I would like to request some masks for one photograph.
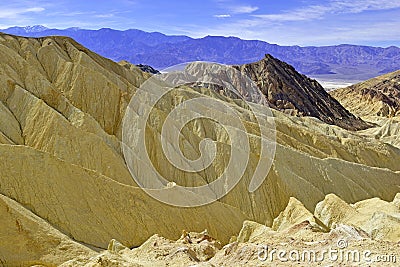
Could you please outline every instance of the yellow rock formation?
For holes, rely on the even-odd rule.
[[[46,221],[31,212],[15,201],[8,198],[0,194],[0,213],[1,217],[0,238],[1,249],[0,262],[3,266],[31,266],[36,264],[40,264],[46,266],[54,266],[62,263],[72,258],[96,256],[96,252],[72,240],[61,232],[57,230]]]
[[[393,238],[400,230],[399,221],[391,234],[393,240],[384,241],[384,235],[388,234],[388,230],[379,226],[382,222],[373,215],[378,208],[391,216],[400,216],[399,208],[394,208],[392,203],[376,199],[363,200],[352,205],[358,212],[362,212],[365,218],[369,217],[377,223],[370,234],[359,228],[360,217],[351,217],[351,209],[344,209],[348,204],[335,195],[330,194],[319,204],[314,216],[296,199],[291,197],[287,207],[274,221],[279,228],[274,230],[264,225],[251,221],[245,221],[235,241],[222,247],[220,243],[209,235],[207,230],[197,233],[184,231],[180,239],[174,241],[155,234],[138,248],[130,249],[121,245],[117,240],[111,240],[108,250],[102,252],[93,257],[83,257],[65,262],[62,266],[100,266],[116,265],[121,266],[222,266],[298,266],[345,265],[367,266],[381,258],[380,266],[394,266],[398,263],[399,237]],[[324,226],[319,219],[323,220],[327,217],[331,218],[330,227]],[[348,215],[346,222],[343,221],[343,212]],[[319,225],[315,227],[310,221],[318,221]],[[329,208],[337,204],[338,209]],[[323,214],[319,214],[320,208],[324,210]],[[376,207],[370,210],[367,206]]]
[[[271,170],[260,188],[251,194],[248,187],[260,155],[259,138],[255,135],[259,129],[242,101],[230,99],[204,88],[180,87],[154,109],[146,131],[146,142],[150,158],[155,167],[167,177],[169,183],[165,185],[176,199],[185,199],[189,193],[176,188],[175,184],[187,186],[206,184],[223,172],[228,160],[230,145],[227,133],[215,123],[201,120],[193,122],[183,129],[180,144],[188,158],[195,159],[199,156],[198,146],[204,137],[214,138],[220,153],[206,171],[189,174],[172,168],[160,152],[160,138],[161,124],[177,102],[196,96],[203,96],[227,103],[240,113],[241,119],[250,133],[251,155],[238,151],[238,157],[249,157],[249,163],[239,184],[225,197],[209,205],[193,208],[180,208],[167,205],[155,200],[138,187],[128,170],[122,150],[122,121],[131,97],[150,75],[132,66],[126,67],[101,57],[66,37],[26,38],[0,34],[0,161],[0,186],[2,218],[7,217],[0,226],[0,257],[13,265],[23,265],[30,259],[32,263],[54,265],[66,262],[67,266],[80,265],[80,260],[67,263],[67,258],[81,253],[90,256],[94,251],[76,242],[98,249],[106,249],[113,238],[128,248],[140,246],[155,233],[172,240],[178,239],[183,230],[200,232],[206,229],[211,236],[226,244],[232,236],[238,234],[245,220],[247,229],[257,229],[258,233],[270,234],[291,230],[290,226],[307,219],[311,224],[309,229],[329,227],[334,223],[352,224],[375,239],[393,241],[398,240],[398,215],[392,214],[400,205],[398,194],[391,205],[381,201],[391,201],[400,190],[400,155],[397,120],[360,132],[352,132],[324,123],[313,118],[297,118],[274,110],[277,140],[276,154]],[[214,247],[201,246],[176,253],[185,257],[181,262],[191,262],[191,250],[208,251]],[[242,230],[239,241],[259,240],[251,230]],[[311,210],[330,193],[334,193],[344,201],[328,196],[313,217],[307,210]],[[139,172],[145,177],[149,170],[143,165]],[[380,198],[358,203],[353,206],[347,204],[371,198]],[[139,265],[141,260],[128,262],[127,266]],[[339,214],[333,211],[339,205],[343,208]],[[266,107],[255,105],[262,113]],[[115,258],[114,248],[108,254]],[[27,232],[22,232],[17,220]],[[63,255],[64,247],[71,248]],[[388,224],[388,232],[382,229]],[[201,107],[212,111],[212,107]],[[218,262],[218,252],[214,259]],[[195,195],[199,199],[205,196]],[[357,219],[348,219],[350,215]]]

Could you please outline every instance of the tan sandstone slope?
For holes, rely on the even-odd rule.
[[[334,97],[344,106],[352,112],[366,120],[376,124],[377,126],[363,131],[365,137],[375,139],[379,139],[385,143],[400,147],[400,71],[396,71],[348,87],[332,91],[330,94]]]
[[[116,240],[111,241],[107,250],[91,257],[81,257],[67,261],[62,266],[102,266],[117,265],[122,266],[294,266],[395,266],[398,262],[398,252],[400,248],[400,207],[398,202],[400,194],[390,203],[377,198],[365,200],[352,204],[348,204],[334,194],[329,194],[318,204],[314,214],[307,210],[301,202],[294,198],[290,198],[288,205],[274,221],[273,226],[269,227],[252,221],[245,221],[238,235],[232,238],[229,244],[223,246],[205,230],[199,233],[184,231],[178,240],[171,240],[156,234],[151,237],[138,248],[130,249],[124,246]],[[376,262],[378,256],[386,256],[386,262]],[[278,256],[279,251],[286,252],[282,256]],[[329,250],[337,252],[329,254]]]
[[[227,103],[240,112],[242,120],[251,134],[252,154],[238,156],[249,157],[249,164],[239,184],[224,198],[210,205],[194,208],[180,208],[169,206],[155,200],[138,188],[127,168],[121,148],[122,130],[122,119],[132,95],[149,76],[138,69],[120,65],[95,54],[66,37],[26,38],[0,34],[0,190],[0,194],[46,221],[56,229],[58,233],[88,246],[105,249],[113,237],[127,247],[139,246],[155,233],[170,239],[178,239],[183,230],[200,232],[207,228],[209,234],[226,244],[232,235],[237,235],[245,219],[272,226],[275,218],[288,204],[290,197],[294,197],[303,203],[305,209],[311,210],[332,191],[346,202],[352,203],[375,196],[389,202],[400,190],[400,150],[391,144],[377,139],[367,139],[364,135],[327,124],[310,117],[298,118],[274,111],[278,145],[272,168],[261,187],[253,193],[248,193],[248,186],[259,158],[259,139],[254,119],[238,100],[234,101],[207,89],[180,87],[156,108],[146,130],[149,155],[154,164],[169,180],[182,185],[204,184],[214,179],[223,171],[227,161],[225,157],[217,158],[205,171],[190,175],[173,169],[160,154],[159,135],[161,124],[175,103],[200,95]],[[186,127],[182,134],[182,141],[185,146],[185,155],[199,156],[198,143],[209,133],[225,152],[230,148],[226,132],[222,131],[213,123],[200,121]],[[22,256],[25,248],[6,242],[7,236],[0,236],[0,255],[3,262],[15,262],[14,254],[19,250]],[[31,255],[33,261],[38,261],[47,255],[46,245],[41,251]],[[11,219],[5,224],[0,224],[0,232],[16,224]],[[36,236],[23,235],[25,242],[35,242]],[[87,249],[71,243],[72,252]],[[185,198],[186,193],[178,190],[174,197]],[[60,256],[59,260],[49,260],[53,265],[65,259]],[[147,166],[136,166],[145,173]],[[266,107],[256,106],[261,112]],[[59,251],[56,243],[53,250]],[[201,107],[212,111],[212,107]]]
[[[355,114],[359,116],[373,116],[392,117],[400,115],[400,71],[396,71],[391,73],[387,74],[344,88],[333,91],[329,93],[338,100],[342,105]]]

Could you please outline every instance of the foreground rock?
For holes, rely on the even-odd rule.
[[[353,205],[349,205],[334,195],[329,195],[321,202],[316,206],[315,215],[327,226],[332,227],[336,224],[345,224],[354,225],[369,235],[372,239],[396,242],[400,242],[400,209],[394,203],[399,195],[398,193],[393,203],[389,203],[378,198],[375,198],[358,202]]]
[[[245,222],[236,242],[227,245],[209,262],[216,265],[221,264],[232,266],[242,266],[246,265],[253,266],[296,266],[304,264],[308,266],[334,265],[355,266],[371,266],[371,262],[380,261],[378,266],[395,266],[399,259],[400,239],[399,235],[400,229],[400,209],[396,205],[399,193],[391,203],[377,199],[371,199],[358,202],[351,206],[332,193],[317,205],[314,217],[310,217],[311,213],[303,208],[296,199],[292,199],[287,208],[279,216],[276,221],[292,221],[285,229],[276,231],[266,226],[252,222]],[[381,220],[381,216],[376,216],[377,210],[386,217],[392,217],[391,225]],[[307,218],[302,222],[293,219],[298,214],[302,214]],[[318,221],[320,225],[315,227],[314,219]],[[279,250],[287,253],[278,256]],[[333,250],[337,253],[329,254]],[[321,222],[327,223],[324,227]],[[321,230],[322,225],[326,230]],[[242,238],[245,232],[246,238]]]
[[[352,217],[351,209],[328,209],[332,206],[341,207],[348,204],[335,195],[328,195],[323,202],[318,203],[315,217],[297,200],[292,197],[287,207],[275,220],[277,226],[279,222],[287,222],[284,227],[276,229],[251,221],[245,221],[239,234],[228,244],[222,247],[221,243],[209,236],[207,230],[200,233],[190,233],[183,231],[181,238],[176,241],[170,240],[155,234],[138,248],[130,249],[112,240],[107,251],[103,251],[96,256],[88,258],[83,257],[65,262],[62,266],[200,266],[296,266],[305,264],[309,266],[334,265],[355,266],[368,266],[375,261],[380,260],[379,266],[394,266],[398,261],[400,245],[399,241],[400,221],[393,225],[397,229],[388,235],[388,231],[378,225],[385,225],[374,215],[374,210],[368,207],[374,207],[389,216],[400,217],[400,210],[396,205],[399,193],[392,203],[376,199],[365,200],[351,205],[355,207],[356,212],[362,212],[375,227],[371,228],[373,233],[368,233],[359,227],[366,221],[358,217]],[[329,226],[321,224],[326,217],[330,217]],[[391,236],[390,241],[385,241],[387,236]],[[342,219],[347,216],[346,224]]]
[[[199,231],[207,227],[212,234],[224,242],[228,241],[230,236],[240,229],[242,221],[246,218],[241,211],[231,206],[218,202],[200,208],[184,209],[166,205],[152,198],[141,189],[136,187],[124,185],[93,171],[74,165],[53,157],[47,153],[22,146],[15,147],[0,145],[0,157],[4,160],[0,161],[1,177],[0,191],[20,203],[24,203],[33,212],[76,240],[100,248],[106,248],[111,239],[115,238],[127,246],[138,246],[155,233],[159,232],[168,238],[175,238],[180,235],[182,229],[191,229]],[[177,198],[186,196],[177,192]],[[46,168],[38,168],[34,166],[46,166]]]
[[[23,207],[18,203],[0,194],[0,215],[1,219],[0,236],[0,262],[2,266],[31,266],[36,264],[40,264],[46,266],[52,266],[60,264],[72,258],[95,256],[97,253],[85,246],[76,242],[56,229],[46,221],[31,212]]]

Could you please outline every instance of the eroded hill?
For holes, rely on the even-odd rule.
[[[271,107],[289,114],[297,116],[310,116],[315,117],[328,124],[334,124],[346,129],[353,130],[367,129],[369,124],[356,117],[348,111],[336,100],[330,96],[318,82],[298,73],[293,67],[269,55],[265,55],[265,58],[257,62],[247,64],[235,67],[251,78],[265,95]]]
[[[291,196],[301,201],[306,209],[311,210],[332,191],[345,201],[351,203],[376,196],[390,202],[400,190],[400,149],[377,138],[367,138],[362,134],[331,125],[311,117],[294,117],[274,110],[277,141],[276,154],[271,170],[260,188],[252,194],[247,191],[257,157],[257,135],[251,152],[249,156],[249,165],[238,185],[225,197],[209,205],[193,208],[181,208],[169,206],[155,200],[138,188],[127,167],[122,150],[122,120],[131,97],[150,75],[134,67],[127,68],[90,51],[69,38],[60,37],[38,38],[25,38],[1,34],[0,39],[0,175],[1,212],[6,219],[0,226],[0,252],[1,262],[7,266],[19,265],[28,267],[32,264],[57,265],[67,260],[66,252],[71,258],[80,254],[95,255],[93,248],[106,249],[111,239],[116,239],[125,246],[138,247],[155,233],[176,241],[181,235],[183,230],[199,232],[207,229],[209,235],[221,241],[222,245],[239,232],[245,219],[272,226],[275,218],[285,209]],[[180,87],[156,109],[148,130],[149,158],[176,183],[188,186],[205,183],[221,172],[226,161],[223,157],[212,163],[206,171],[193,174],[176,173],[158,157],[160,149],[160,124],[176,103],[186,98],[200,95],[227,103],[241,114],[240,118],[251,130],[255,122],[240,102],[206,89]],[[182,139],[185,144],[185,155],[199,155],[198,144],[206,134],[211,134],[221,147],[228,150],[230,146],[225,132],[209,122],[199,122],[182,131]],[[176,197],[185,196],[178,191]],[[262,111],[264,105],[256,105]]]
[[[337,99],[349,110],[355,114],[365,117],[370,116],[390,117],[400,116],[400,71],[396,71],[391,73],[387,74],[344,88],[332,91],[331,95]]]

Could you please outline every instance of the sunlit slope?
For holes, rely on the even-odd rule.
[[[183,229],[201,231],[207,228],[212,235],[226,243],[230,237],[239,231],[244,219],[272,225],[273,220],[286,206],[291,196],[296,197],[310,210],[329,193],[334,193],[349,203],[376,196],[388,201],[400,190],[399,149],[378,140],[371,141],[359,134],[326,124],[313,118],[297,118],[274,111],[278,143],[274,163],[262,186],[252,194],[247,190],[259,156],[256,122],[248,115],[240,102],[229,99],[207,89],[179,88],[155,110],[147,129],[147,143],[150,158],[156,168],[171,181],[186,186],[205,184],[218,177],[226,165],[230,148],[227,135],[217,124],[199,120],[183,130],[181,141],[185,156],[195,158],[199,155],[198,143],[210,134],[227,153],[219,157],[204,171],[192,174],[175,171],[160,155],[160,124],[177,102],[196,94],[226,102],[241,113],[241,119],[252,134],[252,153],[239,155],[250,159],[242,180],[229,194],[219,201],[203,207],[182,209],[165,205],[153,199],[137,187],[128,170],[121,148],[122,120],[132,95],[149,76],[137,69],[128,69],[93,53],[68,38],[60,37],[31,39],[1,34],[0,39],[0,141],[0,193],[18,203],[73,239],[90,245],[105,248],[112,237],[129,246],[138,246],[156,232],[169,238],[178,238]],[[0,255],[9,251],[7,247],[0,247]],[[8,221],[0,226],[4,230],[10,226]],[[144,174],[150,166],[139,166]],[[177,191],[177,197],[184,197],[186,193]]]
[[[344,88],[335,90],[329,93],[338,100],[345,107],[356,115],[366,117],[370,116],[393,117],[400,115],[400,71],[396,71]]]

